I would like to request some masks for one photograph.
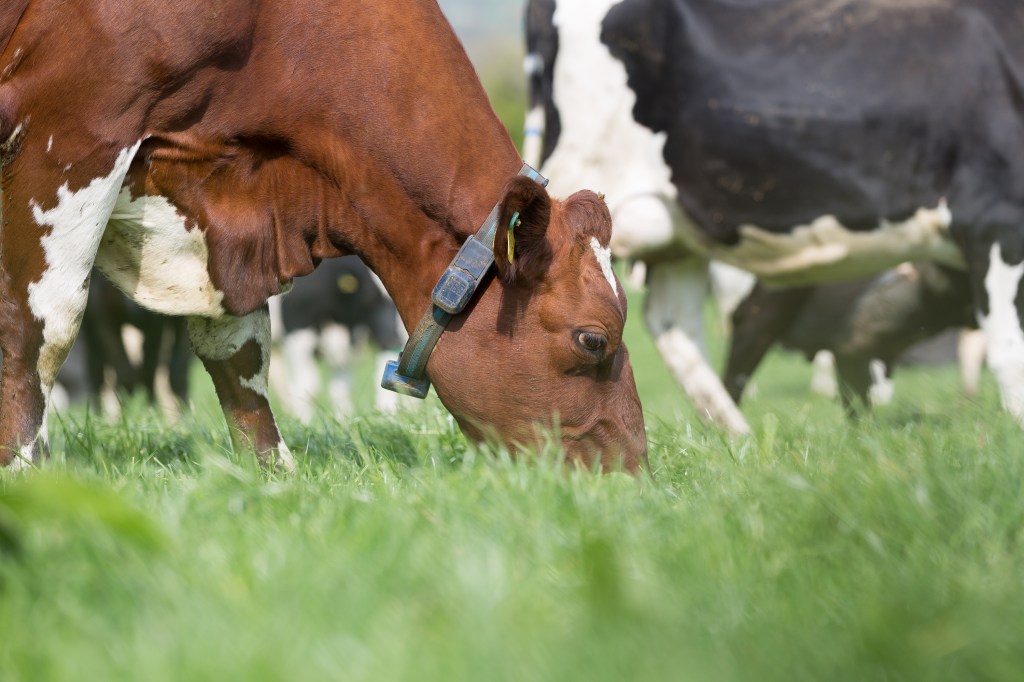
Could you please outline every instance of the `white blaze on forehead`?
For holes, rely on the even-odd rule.
[[[618,299],[618,288],[611,261],[611,248],[603,248],[596,237],[591,237],[591,246],[597,261],[605,278],[608,282],[614,294]]]
[[[1003,259],[999,243],[992,246],[988,271],[985,278],[985,287],[989,301],[989,315],[979,315],[980,325],[985,335],[988,347],[988,363],[999,384],[1004,407],[1020,421],[1024,423],[1024,333],[1016,304],[1016,300],[1021,282],[1024,277],[1024,262],[1010,267]]]
[[[171,315],[199,315],[215,317],[223,314],[223,293],[217,290],[208,274],[208,250],[204,232],[196,228],[190,229],[186,218],[164,197],[144,195],[133,198],[129,189],[123,188],[112,213],[96,258],[97,267],[119,288],[140,304],[155,311]]]
[[[61,361],[74,339],[86,304],[89,277],[100,240],[128,168],[140,144],[136,143],[119,154],[108,176],[96,178],[87,186],[77,191],[71,192],[66,184],[57,190],[57,206],[45,212],[35,200],[29,202],[37,225],[51,228],[49,233],[40,240],[46,266],[39,281],[28,285],[29,305],[34,316],[43,322],[43,341],[37,367],[45,395],[52,385]]]

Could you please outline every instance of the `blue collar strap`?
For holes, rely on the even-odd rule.
[[[429,393],[430,382],[426,375],[426,366],[430,355],[449,321],[466,307],[486,273],[494,263],[493,246],[501,206],[496,205],[478,231],[467,239],[434,288],[431,306],[412,333],[398,361],[388,361],[381,383],[383,388],[421,399]],[[549,182],[525,162],[518,175],[528,177],[544,187]]]

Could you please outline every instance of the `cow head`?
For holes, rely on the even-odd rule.
[[[429,373],[440,398],[471,438],[497,437],[510,447],[540,443],[553,426],[560,435],[568,458],[589,464],[598,461],[606,468],[619,463],[630,471],[646,464],[646,442],[642,412],[623,335],[627,301],[610,265],[611,217],[602,199],[590,191],[578,192],[563,202],[551,200],[542,186],[520,176],[509,182],[500,205],[499,226],[494,245],[496,274],[466,312],[452,321],[429,363]]]

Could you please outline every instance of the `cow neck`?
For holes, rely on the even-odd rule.
[[[500,212],[500,203],[495,205],[477,232],[468,237],[432,289],[431,302],[410,337],[399,359],[387,363],[381,386],[387,389],[421,399],[426,398],[430,384],[426,371],[427,362],[451,319],[464,310],[481,284],[484,277],[494,263],[494,244]],[[525,162],[518,173],[543,185],[548,181]]]

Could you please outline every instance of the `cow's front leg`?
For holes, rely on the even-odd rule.
[[[1014,262],[1003,251],[1000,244],[996,242],[990,249],[987,269],[981,287],[975,286],[980,304],[978,318],[986,340],[988,364],[999,385],[1003,406],[1024,425],[1024,331],[1022,327],[1022,298],[1021,283],[1024,276],[1024,262]],[[976,282],[981,273],[973,273]]]
[[[188,324],[189,336],[195,353],[202,361],[212,379],[229,427],[232,443],[236,451],[247,449],[255,450],[261,462],[266,466],[290,471],[294,470],[294,462],[290,452],[282,440],[268,401],[268,377],[270,354],[270,324],[268,310],[265,304],[261,309],[241,317],[226,315],[216,318],[190,317]]]
[[[60,165],[54,159],[64,160],[63,147],[40,139],[48,131],[42,126],[22,134],[20,125],[8,139],[6,151],[14,155],[3,166],[2,223],[0,227],[0,350],[3,364],[0,373],[0,466],[25,467],[41,459],[47,452],[46,407],[57,373],[77,335],[87,300],[91,269],[104,229],[138,145],[130,145],[120,150],[97,147],[89,157]]]
[[[648,291],[645,310],[647,324],[657,347],[666,363],[702,416],[724,428],[732,434],[749,434],[749,426],[708,361],[706,349],[704,322],[704,304],[709,292],[709,284],[706,259],[693,258],[686,260],[653,264],[648,269]]]

